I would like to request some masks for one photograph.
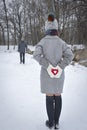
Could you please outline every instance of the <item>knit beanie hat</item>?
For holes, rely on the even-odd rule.
[[[54,14],[52,13],[51,12],[48,16],[48,18],[46,22],[45,23],[45,31],[49,30],[54,29],[58,30],[58,23],[56,19]]]

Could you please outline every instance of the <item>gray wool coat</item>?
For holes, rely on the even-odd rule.
[[[39,62],[39,63],[41,66],[40,80],[41,86],[41,91],[42,93],[51,94],[61,94],[63,92],[64,76],[64,68],[71,62],[73,58],[73,54],[71,50],[64,41],[57,36],[52,36],[48,35],[46,36],[42,39],[41,40],[37,45],[34,52],[33,56],[36,61]],[[47,68],[49,65],[49,63],[55,67],[58,65],[63,69],[61,70],[63,70],[60,78],[52,78],[48,75]]]

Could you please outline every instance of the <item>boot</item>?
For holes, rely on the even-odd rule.
[[[53,100],[54,100],[53,96],[46,96],[46,107],[48,118],[48,120],[46,122],[46,126],[50,128],[53,127],[54,119],[54,113]]]
[[[46,124],[46,126],[50,129],[54,128],[53,127],[53,123],[50,123],[47,119]]]
[[[55,105],[54,118],[54,123],[55,129],[58,129],[59,127],[59,120],[61,112],[62,104],[62,100],[61,96],[55,96]]]

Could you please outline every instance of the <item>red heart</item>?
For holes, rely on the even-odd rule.
[[[51,71],[55,76],[58,72],[58,69],[51,69]]]

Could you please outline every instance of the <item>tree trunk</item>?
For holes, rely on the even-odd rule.
[[[8,44],[7,48],[9,51],[9,29],[8,20],[7,11],[6,2],[7,1],[3,0],[4,8],[6,21],[7,31],[7,46]]]

